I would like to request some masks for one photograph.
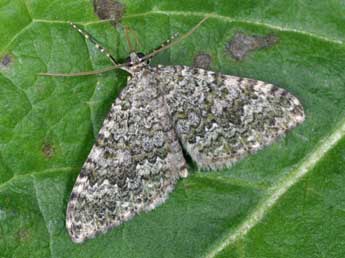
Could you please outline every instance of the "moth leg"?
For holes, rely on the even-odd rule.
[[[130,50],[130,52],[136,52],[135,48],[139,47],[139,49],[142,49],[143,47],[140,43],[139,38],[137,33],[129,27],[128,26],[124,26],[125,34],[128,46]],[[131,42],[130,39],[130,35],[133,35],[135,42],[135,47],[133,47]]]
[[[80,34],[84,36],[86,40],[88,40],[93,43],[98,50],[102,53],[115,65],[117,65],[117,63],[114,57],[102,46],[98,43],[96,39],[87,32],[79,27],[75,24],[71,22],[69,22],[72,27],[73,28],[79,32]]]

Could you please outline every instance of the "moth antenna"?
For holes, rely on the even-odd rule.
[[[161,51],[160,50],[164,47],[167,46],[173,42],[179,35],[179,33],[177,32],[175,33],[168,39],[162,43],[161,44],[161,45],[153,50],[152,53],[156,51],[157,53]]]
[[[62,77],[72,77],[85,76],[101,74],[106,72],[110,71],[123,67],[123,65],[118,64],[113,66],[104,68],[99,70],[89,71],[73,73],[39,73],[36,75],[43,76]]]
[[[115,65],[117,65],[117,63],[115,59],[104,47],[99,44],[95,38],[90,35],[92,34],[90,34],[84,30],[79,27],[75,24],[71,22],[69,22],[72,27],[73,28],[79,32],[80,34],[84,36],[86,40],[88,40],[93,43],[98,50],[102,53]]]
[[[172,42],[177,39],[177,38],[179,35],[179,33],[177,32],[173,34],[170,38],[163,42],[160,46],[153,50],[154,51],[160,50],[163,47],[168,46]]]
[[[93,37],[89,34],[75,25],[71,21],[70,23],[73,27],[86,38],[96,45],[96,48],[100,50],[102,53],[106,53],[106,56],[113,62],[114,66],[104,68],[99,70],[93,71],[89,71],[74,73],[39,73],[36,75],[43,76],[66,77],[86,76],[99,74],[114,70],[119,68],[122,69],[130,64],[128,63],[118,64],[112,56],[107,52],[106,52],[105,48],[101,47]],[[140,59],[140,61],[144,61],[150,59],[154,56],[178,43],[184,39],[188,37],[204,23],[212,14],[206,16],[188,32],[176,39],[177,33],[176,33],[168,40],[162,43],[160,47],[157,48],[147,55]]]
[[[140,60],[145,60],[150,59],[154,56],[163,51],[170,48],[191,35],[193,33],[212,15],[210,14],[206,16],[188,32],[175,39],[176,32],[172,37],[172,38],[162,43],[159,47],[155,49]]]

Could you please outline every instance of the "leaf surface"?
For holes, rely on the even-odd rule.
[[[345,187],[344,160],[345,108],[345,50],[344,39],[345,31],[344,4],[340,1],[234,1],[123,1],[127,8],[121,26],[127,26],[138,35],[141,47],[136,50],[147,53],[176,32],[186,32],[206,15],[211,13],[209,20],[187,39],[156,57],[152,63],[192,65],[195,56],[200,53],[208,53],[212,58],[211,70],[270,82],[288,90],[300,99],[306,111],[306,122],[269,147],[225,170],[209,172],[192,170],[191,176],[179,182],[176,189],[164,205],[82,245],[71,243],[65,228],[65,210],[74,181],[93,144],[103,120],[115,98],[126,84],[127,73],[116,71],[94,76],[67,78],[37,76],[38,72],[75,72],[99,69],[110,65],[107,59],[70,27],[68,20],[74,21],[92,34],[121,61],[128,56],[128,48],[123,30],[114,28],[109,22],[99,20],[90,1],[80,0],[48,1],[39,0],[0,0],[0,40],[0,257],[235,257],[344,257]],[[271,47],[250,52],[240,63],[230,56],[225,47],[237,31],[251,35],[275,35],[280,41]]]

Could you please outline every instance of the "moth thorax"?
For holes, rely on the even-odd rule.
[[[140,52],[136,53],[135,52],[131,52],[129,58],[128,62],[129,60],[130,64],[134,65],[132,64],[135,64],[140,63],[142,58],[145,56],[144,54]]]

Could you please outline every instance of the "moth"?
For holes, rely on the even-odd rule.
[[[129,57],[129,61],[120,65],[91,35],[72,24],[84,37],[94,43],[96,47],[109,58],[113,66],[100,71],[71,74],[67,76],[94,74],[114,69],[126,70],[130,75],[127,85],[116,99],[103,123],[96,141],[89,154],[74,185],[68,204],[66,215],[66,227],[73,242],[79,243],[117,226],[142,212],[150,211],[166,200],[180,178],[185,178],[188,174],[187,166],[182,150],[184,149],[199,168],[210,170],[228,167],[248,155],[268,145],[292,128],[303,122],[305,116],[303,108],[299,100],[287,91],[271,84],[256,80],[227,75],[220,73],[181,65],[161,66],[152,67],[147,63],[152,57],[190,35],[194,31],[208,18],[206,17],[190,31],[177,39],[171,39],[148,55],[132,52]],[[65,76],[64,74],[47,74],[46,75]]]

